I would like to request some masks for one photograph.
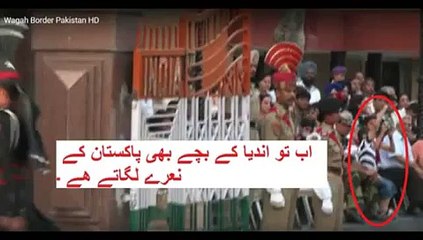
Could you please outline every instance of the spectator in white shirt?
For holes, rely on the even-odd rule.
[[[311,61],[307,61],[307,62],[302,63],[299,70],[300,76],[297,81],[297,85],[300,86],[304,87],[310,94],[310,99],[309,103],[312,104],[319,102],[321,98],[321,94],[319,89],[315,86],[315,82],[317,75],[317,64]]]
[[[404,138],[399,124],[397,126],[392,135],[392,140],[394,144],[394,152],[389,152],[382,149],[380,151],[380,157],[379,174],[384,177],[391,180],[395,184],[398,189],[402,188],[405,175],[404,169],[406,158],[406,154],[405,145],[407,144],[408,151],[409,171],[409,178],[407,186],[407,194],[410,200],[409,213],[414,213],[414,210],[421,206],[423,199],[423,179],[421,179],[415,170],[414,157],[412,151],[412,147],[409,140]],[[387,144],[389,141],[388,137],[383,138],[383,144]],[[409,117],[405,116],[402,121],[412,121]]]

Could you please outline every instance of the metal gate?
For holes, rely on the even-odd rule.
[[[134,57],[133,89],[137,97],[132,104],[132,140],[249,140],[250,48],[249,16],[246,11],[236,10],[207,10],[200,13],[180,17],[179,23],[166,25],[154,26],[150,24],[142,26],[138,36]],[[249,230],[249,189],[130,189],[130,222],[132,231],[159,230],[214,230],[218,231],[229,230]],[[154,114],[145,115],[146,102],[153,102],[149,106]]]

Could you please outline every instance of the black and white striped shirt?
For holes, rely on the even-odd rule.
[[[375,149],[374,142],[370,140],[366,137],[367,138],[363,139],[359,146],[359,160],[360,164],[370,169],[372,169],[377,170],[376,153]]]

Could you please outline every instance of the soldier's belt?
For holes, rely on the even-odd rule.
[[[343,172],[342,168],[334,167],[329,166],[328,168],[328,172],[333,173],[331,174],[342,176]]]

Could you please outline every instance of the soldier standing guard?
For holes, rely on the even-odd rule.
[[[265,58],[265,63],[280,71],[272,75],[272,81],[275,88],[276,96],[277,100],[273,109],[270,113],[265,116],[263,127],[263,132],[264,140],[295,140],[295,131],[296,127],[289,110],[295,102],[296,78],[296,69],[303,56],[302,50],[294,43],[283,42],[275,45],[269,50]],[[263,230],[288,230],[292,229],[294,225],[296,206],[296,202],[299,189],[267,189],[263,195],[263,218],[261,228]]]
[[[342,106],[341,102],[334,98],[328,98],[322,100],[319,104],[319,120],[321,124],[316,131],[320,135],[323,140],[327,140],[328,144],[328,179],[332,194],[333,212],[332,214],[327,214],[321,210],[321,205],[322,201],[316,196],[313,196],[312,203],[313,207],[315,228],[317,230],[325,230],[327,231],[342,230],[344,189],[342,176],[343,172],[343,164],[344,152],[340,137],[334,129],[334,125],[338,122],[340,117],[339,114]]]
[[[33,101],[22,89],[19,84],[19,74],[13,65],[17,47],[23,37],[22,32],[28,28],[25,24],[19,23],[7,23],[0,19],[0,197],[0,230],[24,230],[31,227],[29,223],[29,218],[41,216],[32,203],[32,182],[28,171],[32,165],[45,173],[48,172],[48,162],[45,156],[42,141],[35,127],[35,122],[38,115],[37,109]]]
[[[48,167],[49,163],[46,156],[41,138],[36,128],[35,124],[39,114],[39,110],[35,103],[21,87],[19,79],[20,79],[19,73],[14,66],[14,60],[17,48],[24,37],[22,33],[29,28],[26,24],[18,22],[12,23],[5,22],[4,19],[0,19],[0,80],[1,86],[9,91],[14,96],[12,109],[11,110],[18,116],[22,130],[25,131],[25,137],[27,138],[28,152],[27,160],[31,160],[34,166],[45,174],[49,171]]]

